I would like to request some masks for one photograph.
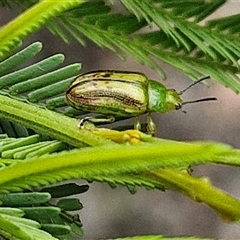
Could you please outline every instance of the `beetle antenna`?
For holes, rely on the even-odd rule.
[[[199,79],[191,84],[187,87],[179,92],[178,94],[181,95],[190,88],[199,83],[207,79],[210,79],[210,76],[208,75],[206,76],[204,76]]]
[[[182,103],[182,105],[183,105],[194,103],[201,102],[210,101],[214,101],[218,99],[215,97],[208,97],[210,98],[196,99],[198,100],[187,101]]]

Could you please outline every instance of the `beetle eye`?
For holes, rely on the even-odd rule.
[[[175,109],[178,110],[182,108],[182,104],[180,103],[176,103],[175,105]]]

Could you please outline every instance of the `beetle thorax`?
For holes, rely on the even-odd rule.
[[[153,80],[149,80],[148,93],[149,98],[148,103],[148,111],[151,112],[156,112],[165,113],[166,111],[166,90],[165,86],[160,83]]]
[[[166,89],[166,87],[160,83],[153,80],[149,80],[149,85],[148,94],[149,96],[148,109],[149,112],[155,112],[166,113],[170,111],[171,110],[177,110],[181,108],[182,106],[182,101],[178,93],[173,89]]]

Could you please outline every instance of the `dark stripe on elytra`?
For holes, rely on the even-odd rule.
[[[75,84],[74,83],[74,80],[72,84],[73,84],[73,85],[68,88],[67,90],[67,94],[74,88],[83,85],[88,82],[100,81],[104,81],[108,82],[109,80],[109,82],[113,81],[120,82],[127,82],[125,83],[130,84],[139,85],[139,83],[133,80],[127,80],[121,79],[123,80],[113,79],[115,80],[100,78],[96,78],[98,79],[91,79],[83,80]],[[75,81],[77,80],[76,78]]]
[[[71,94],[72,98],[77,99],[82,99],[82,101],[80,100],[81,103],[84,103],[86,100],[86,103],[94,102],[94,99],[91,99],[97,97],[102,97],[111,98],[115,100],[128,106],[136,106],[143,105],[143,103],[129,96],[115,92],[111,91],[107,91],[97,90],[98,91],[93,91],[79,95]]]

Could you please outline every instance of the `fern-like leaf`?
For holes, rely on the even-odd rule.
[[[211,75],[213,79],[239,93],[240,88],[239,77],[235,74],[239,72],[238,58],[240,51],[239,40],[235,37],[230,36],[219,30],[216,25],[221,23],[216,21],[214,25],[201,26],[196,23],[208,16],[225,2],[225,0],[212,1],[206,2],[198,1],[194,4],[187,2],[187,7],[180,1],[176,2],[156,1],[121,1],[133,15],[129,14],[112,13],[110,8],[104,1],[88,2],[81,4],[72,2],[72,10],[64,11],[71,6],[66,6],[59,2],[59,11],[52,10],[52,15],[41,14],[37,9],[35,13],[42,22],[51,20],[48,25],[50,30],[68,42],[74,37],[83,45],[84,41],[83,34],[100,46],[109,48],[122,58],[128,53],[139,61],[157,70],[164,79],[165,77],[164,73],[153,57],[156,57],[176,67],[193,79],[195,79],[202,75]],[[30,15],[26,12],[26,16],[22,15],[21,18],[29,20],[24,22],[30,33],[32,30],[31,25],[41,27],[41,24],[36,23],[35,18],[29,19]],[[142,34],[138,32],[151,23],[157,24],[158,28],[155,34]],[[233,27],[231,18],[226,18],[224,31]],[[22,36],[26,36],[26,34],[21,32]],[[190,18],[195,20],[193,23]],[[48,13],[50,13],[51,9],[50,7]],[[16,34],[20,35],[17,31]]]
[[[82,235],[82,231],[81,229],[82,225],[79,219],[79,216],[75,214],[73,216],[70,212],[82,209],[82,205],[79,201],[79,199],[73,198],[63,198],[64,196],[68,196],[84,192],[89,188],[86,186],[79,186],[75,184],[68,184],[52,187],[54,188],[48,188],[42,189],[42,192],[30,192],[6,194],[0,194],[0,200],[1,204],[0,211],[0,217],[1,221],[0,232],[3,236],[9,236],[13,239],[55,239],[64,238],[68,236],[71,237],[71,233],[78,231],[78,235]],[[50,203],[51,197],[49,191],[53,195],[52,198],[61,197],[57,204]],[[60,195],[59,192],[64,189],[68,189],[65,193]],[[16,224],[19,224],[19,228],[17,228]],[[6,218],[3,222],[2,218]],[[39,230],[40,226],[42,230]],[[36,236],[37,233],[40,236]]]
[[[30,8],[23,14],[11,22],[6,26],[1,29],[0,36],[1,47],[0,48],[0,58],[3,59],[7,55],[20,44],[24,38],[25,38],[31,33],[37,30],[45,24],[47,20],[56,15],[73,7],[78,5],[81,2],[77,1],[63,2],[41,1],[31,8]]]
[[[132,36],[130,35],[147,24],[144,21],[138,22],[131,16],[118,15],[110,13],[98,14],[98,12],[91,12],[92,15],[84,16],[79,22],[79,15],[70,14],[64,15],[58,18],[55,24],[63,25],[66,30],[73,29],[69,32],[74,32],[73,36],[84,34],[86,36],[101,47],[107,47],[123,58],[122,52],[126,52],[134,57],[140,62],[148,65],[158,71],[163,78],[165,78],[164,74],[152,57],[160,59],[180,69],[193,79],[197,78],[201,75],[211,75],[213,79],[239,93],[240,88],[239,79],[236,74],[238,72],[239,66],[237,62],[240,51],[240,47],[239,43],[236,39],[209,28],[199,26],[194,23],[185,20],[182,15],[178,16],[160,4],[156,8],[153,2],[139,1],[121,1],[140,19],[139,15],[145,17],[147,21],[156,23],[161,30],[154,32],[143,34],[136,33]],[[91,4],[87,3],[80,7],[83,11],[89,8]],[[218,4],[213,4],[211,10],[220,6],[223,2],[219,1]],[[211,11],[206,11],[203,16],[211,13]],[[202,7],[199,5],[199,10],[195,14],[199,13]],[[129,25],[124,25],[125,20]]]

